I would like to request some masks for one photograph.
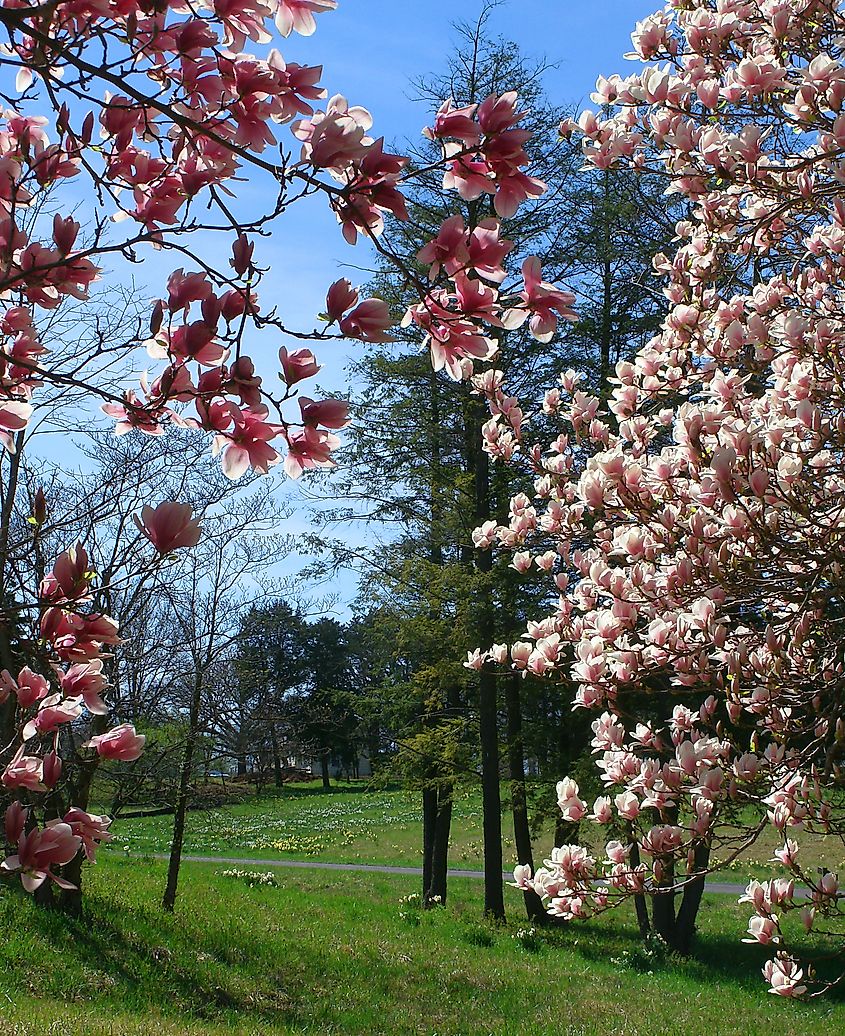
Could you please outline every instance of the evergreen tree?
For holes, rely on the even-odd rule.
[[[506,678],[500,688],[493,672],[460,673],[459,664],[469,651],[516,639],[545,591],[473,545],[473,530],[490,519],[505,520],[511,496],[532,484],[515,466],[491,466],[480,434],[487,410],[468,382],[455,383],[443,372],[435,372],[413,326],[392,344],[372,346],[352,370],[354,421],[333,491],[343,500],[331,517],[362,518],[368,523],[368,545],[360,550],[334,543],[338,563],[356,564],[362,574],[362,597],[393,604],[403,634],[396,639],[414,645],[411,680],[395,686],[396,693],[408,695],[428,764],[422,777],[424,896],[445,898],[448,838],[455,773],[450,742],[457,719],[464,737],[478,743],[483,797],[486,912],[503,917],[500,740],[505,737],[518,862],[532,864],[524,764],[529,749],[548,787],[586,745],[584,721],[570,715],[564,686],[550,703],[548,689],[526,693],[521,681]],[[540,257],[545,274],[577,292],[583,320],[543,346],[524,329],[497,329],[499,351],[494,362],[510,392],[531,407],[534,424],[543,425],[542,393],[567,366],[586,371],[590,381],[605,392],[615,360],[634,351],[659,323],[658,298],[648,285],[650,257],[674,232],[657,182],[620,173],[579,174],[580,152],[555,136],[561,112],[548,101],[542,83],[545,66],[528,60],[513,43],[489,34],[489,6],[475,25],[457,25],[457,46],[443,77],[417,82],[418,97],[434,110],[449,95],[460,105],[482,101],[488,94],[516,88],[534,137],[526,146],[533,163],[528,172],[550,187],[542,199],[502,223],[501,236],[514,244],[505,260],[506,285],[528,255]],[[440,173],[428,171],[441,152],[427,140],[410,154],[418,174],[408,197],[409,222],[396,225],[394,243],[411,260],[450,214],[459,214],[468,228],[477,227],[494,214],[488,197],[464,203],[456,194],[444,199]],[[373,286],[400,313],[419,297],[417,289],[384,265]],[[539,900],[527,903],[530,915],[542,915]],[[440,760],[434,748],[441,740],[446,747]]]

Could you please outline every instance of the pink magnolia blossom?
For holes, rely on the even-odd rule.
[[[110,841],[114,836],[107,830],[112,822],[111,817],[91,814],[77,807],[73,807],[65,813],[62,821],[48,821],[47,828],[63,823],[69,826],[73,834],[79,838],[86,857],[90,862],[94,862],[97,846],[104,841]]]
[[[356,161],[360,161],[374,141],[365,134],[372,126],[372,117],[367,110],[359,106],[350,107],[346,99],[340,95],[336,95],[328,100],[325,112],[317,112],[309,119],[299,121],[292,124],[292,132],[303,142],[302,160],[316,167],[325,169],[342,178]]]
[[[780,996],[791,997],[800,996],[807,991],[806,985],[802,984],[803,972],[796,961],[786,956],[779,955],[772,960],[767,961],[763,969],[763,974],[770,987],[769,992]]]
[[[0,401],[0,442],[9,453],[16,453],[15,434],[26,428],[33,413],[33,408],[28,402],[9,400]]]
[[[532,871],[530,865],[517,865],[514,869],[513,874],[514,880],[511,884],[515,887],[524,891],[533,890],[534,886],[532,880]]]
[[[443,222],[436,236],[419,250],[416,257],[419,262],[430,266],[429,276],[433,281],[442,269],[450,276],[469,265],[470,258],[467,240],[467,232],[461,215],[454,215]]]
[[[47,696],[49,694],[50,686],[46,678],[34,672],[28,667],[24,667],[18,674],[17,679],[13,679],[7,670],[3,670],[0,674],[0,684],[7,694],[12,691],[16,696],[20,707],[26,709]]]
[[[22,735],[25,741],[38,734],[46,734],[56,730],[61,725],[72,722],[82,714],[83,708],[81,699],[77,698],[67,699],[59,692],[44,699],[40,702],[38,711],[34,717],[24,726]]]
[[[557,783],[556,789],[558,805],[565,820],[572,823],[577,822],[587,814],[587,804],[579,796],[579,788],[577,783],[568,777]]]
[[[449,99],[442,104],[435,117],[434,126],[425,128],[422,133],[430,139],[447,138],[452,138],[462,141],[467,147],[473,147],[480,143],[482,132],[480,125],[473,118],[477,106],[473,104],[459,108],[454,107],[453,99]]]
[[[368,342],[378,343],[392,341],[392,337],[387,332],[393,323],[387,303],[378,299],[371,298],[363,301],[344,317],[340,321],[339,327],[342,333],[348,337]]]
[[[94,715],[106,715],[109,709],[100,696],[109,683],[103,671],[103,659],[95,658],[90,661],[72,665],[65,671],[57,671],[62,692],[68,698],[81,698],[87,710]]]
[[[66,612],[60,608],[52,607],[44,612],[41,621],[41,633],[62,660],[72,662],[85,662],[97,657],[104,645],[116,645],[122,642],[118,635],[116,623],[107,616],[97,614],[83,615]]]
[[[336,9],[337,4],[336,0],[278,0],[275,18],[276,26],[284,37],[288,37],[293,30],[304,36],[310,36],[315,32],[316,26],[315,15]]]
[[[63,763],[61,758],[55,750],[44,755],[43,763],[43,782],[47,788],[54,788],[58,783],[61,778],[63,770]]]
[[[270,467],[279,462],[280,456],[270,442],[280,434],[280,427],[267,421],[268,412],[266,407],[262,406],[254,409],[244,409],[230,408],[230,414],[234,421],[233,429],[215,437],[214,453],[223,452],[222,470],[228,479],[237,480],[251,468],[265,475]]]
[[[465,668],[475,671],[482,671],[486,658],[485,654],[478,649],[474,650],[467,652],[467,658],[463,664]]]
[[[65,865],[73,860],[80,848],[81,840],[65,822],[55,822],[52,826],[48,826],[42,830],[34,829],[27,834],[20,834],[17,845],[17,853],[6,858],[0,865],[0,869],[13,873],[19,873],[24,887],[28,892],[32,892],[43,884],[48,878],[63,888],[75,888],[71,883],[53,874],[50,867],[57,865]]]
[[[525,289],[521,294],[527,312],[530,316],[529,324],[532,334],[538,341],[547,342],[553,337],[559,318],[574,320],[575,314],[572,307],[576,299],[571,292],[563,291],[542,280],[542,269],[536,256],[525,260],[522,267]]]
[[[305,470],[316,467],[332,467],[334,463],[331,454],[340,444],[338,437],[308,424],[303,429],[287,432],[288,451],[284,464],[285,470],[290,478],[298,478]]]
[[[57,559],[51,572],[48,573],[42,581],[39,594],[42,599],[56,603],[68,601],[81,601],[87,598],[94,575],[89,566],[89,561],[87,553],[81,544],[77,545],[64,551]]]
[[[299,403],[303,425],[319,425],[332,429],[341,429],[349,423],[348,410],[348,403],[342,400],[326,399],[328,400],[315,401],[303,396],[299,398]]]
[[[124,723],[101,735],[94,736],[86,743],[85,747],[95,748],[100,758],[126,762],[130,762],[139,758],[142,753],[146,736],[136,734],[134,726],[130,724]]]
[[[358,292],[347,278],[341,278],[333,283],[328,290],[326,298],[326,314],[330,322],[336,322],[351,308],[358,302]]]
[[[46,790],[43,781],[43,762],[39,757],[23,755],[25,746],[21,745],[13,758],[7,765],[0,778],[4,786],[8,788],[23,788],[35,792],[40,792]]]
[[[150,541],[159,553],[165,554],[182,547],[194,547],[199,541],[203,532],[197,521],[193,519],[193,510],[191,505],[170,501],[158,504],[155,508],[148,505],[143,506],[140,519],[134,514],[133,519],[138,528]]]
[[[4,817],[4,828],[6,841],[10,844],[17,844],[18,841],[24,830],[29,813],[29,810],[17,801],[13,801],[7,808]]]
[[[290,386],[314,376],[321,369],[311,349],[301,349],[290,352],[283,346],[279,351],[279,357],[285,382]]]

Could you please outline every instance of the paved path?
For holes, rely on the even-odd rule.
[[[281,860],[193,855],[182,855],[182,861],[189,862],[300,869],[376,873],[421,877],[422,872],[420,868],[359,863],[355,864],[300,860]],[[707,882],[705,888],[710,894],[740,895],[745,892],[746,885],[723,882]],[[449,868],[449,877],[483,879],[483,871]],[[170,859],[168,854],[157,853],[153,854],[129,853],[134,856],[143,855],[162,860]],[[507,880],[512,880],[513,874],[506,872],[502,875]]]

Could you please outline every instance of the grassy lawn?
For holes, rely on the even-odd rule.
[[[769,995],[758,974],[764,951],[737,941],[746,914],[725,898],[707,898],[696,958],[684,961],[643,952],[627,914],[544,934],[532,947],[515,938],[522,908],[516,892],[508,902],[514,921],[499,928],[482,923],[479,883],[453,879],[447,907],[422,915],[398,903],[416,884],[392,875],[276,873],[270,886],[222,876],[220,865],[186,865],[177,914],[165,916],[157,906],[164,882],[164,864],[111,857],[87,872],[86,915],[80,922],[42,912],[22,895],[0,891],[4,939],[0,947],[0,1016],[4,1036],[96,1036],[252,1034],[424,1034],[428,1036],[587,1036],[626,1036],[834,1033],[845,1032],[845,1001],[830,1000],[795,1005]]]
[[[191,811],[187,816],[185,854],[253,857],[261,859],[309,859],[339,862],[419,866],[421,858],[421,818],[419,796],[401,790],[368,790],[365,781],[337,784],[327,795],[317,783],[265,790],[261,798],[219,809]],[[481,869],[482,860],[481,801],[476,791],[459,791],[454,804],[450,863],[453,868]],[[111,852],[161,853],[169,850],[172,821],[171,816],[116,820]],[[771,876],[772,866],[766,865],[778,843],[771,827],[740,859],[713,877],[743,883],[750,877]],[[803,859],[841,873],[845,872],[842,843],[837,839],[800,837]],[[508,813],[503,816],[503,849],[506,868],[517,862]],[[538,864],[552,845],[553,828],[549,823],[534,840],[535,860]],[[601,854],[600,831],[590,824],[583,824],[582,833]]]
[[[189,854],[243,856],[268,859],[286,858],[417,866],[421,859],[421,819],[419,795],[401,791],[369,791],[363,781],[335,785],[329,795],[318,785],[293,784],[279,790],[266,789],[260,797],[241,804],[210,810],[189,811],[186,828],[185,852]],[[478,867],[481,863],[481,801],[475,793],[464,793],[455,798],[451,862],[454,867]],[[126,845],[133,852],[168,852],[173,818],[167,815],[115,821],[112,849],[121,853]],[[506,853],[512,854],[512,839],[504,845]]]

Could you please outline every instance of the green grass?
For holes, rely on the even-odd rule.
[[[629,916],[618,913],[590,924],[542,935],[532,950],[513,937],[523,921],[517,892],[508,901],[513,921],[505,927],[481,923],[480,883],[453,879],[447,907],[421,915],[398,904],[415,885],[398,876],[276,872],[274,888],[223,877],[217,865],[186,865],[176,915],[164,915],[157,906],[165,878],[163,863],[108,858],[87,873],[85,917],[79,921],[43,912],[26,897],[9,891],[0,894],[4,938],[0,946],[0,1015],[4,1036],[92,1036],[259,1034],[482,1036],[584,1036],[692,1034],[789,1036],[800,1033],[832,1034],[845,1031],[845,1003],[830,999],[806,1005],[785,1002],[769,995],[758,973],[764,952],[738,942],[746,914],[724,898],[707,900],[696,958],[684,961],[643,953]]]
[[[265,791],[261,798],[219,809],[190,811],[187,817],[185,845],[186,854],[322,860],[351,863],[359,862],[411,866],[419,865],[421,858],[421,824],[419,795],[401,791],[369,791],[365,782],[337,784],[328,795],[318,786],[297,784]],[[450,859],[454,867],[476,867],[481,865],[481,805],[476,793],[462,793],[455,800]],[[173,818],[167,815],[115,821],[112,850],[151,853],[168,852]],[[505,851],[512,856],[512,840],[506,840]]]
[[[419,795],[399,790],[369,790],[365,781],[334,785],[331,794],[324,793],[319,783],[264,790],[262,797],[219,809],[191,811],[187,816],[185,853],[189,855],[244,856],[259,859],[312,859],[318,861],[419,866],[421,859],[421,821]],[[476,791],[463,790],[455,796],[449,865],[456,868],[480,869],[483,865],[480,797]],[[111,852],[162,853],[169,850],[173,817],[164,816],[116,820]],[[768,862],[779,842],[770,827],[748,851],[713,877],[745,884],[750,877],[766,877],[783,869]],[[845,865],[840,839],[799,836],[805,863],[844,873]],[[517,863],[508,813],[503,818],[503,857],[507,869]],[[547,824],[534,839],[535,861],[539,864],[552,845],[553,825]],[[582,835],[596,852],[602,855],[601,831],[587,822],[582,825]]]

